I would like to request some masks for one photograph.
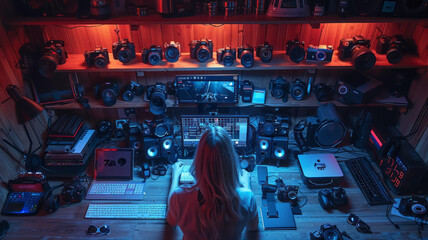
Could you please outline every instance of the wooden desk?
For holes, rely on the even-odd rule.
[[[400,230],[396,230],[386,219],[386,206],[369,206],[343,161],[353,156],[341,154],[336,155],[345,176],[342,186],[346,189],[349,200],[349,209],[345,211],[336,210],[326,211],[321,208],[317,199],[317,189],[309,189],[303,184],[298,170],[297,161],[292,159],[283,167],[277,168],[273,166],[268,167],[269,175],[276,175],[282,178],[286,185],[301,185],[301,190],[308,199],[307,203],[302,209],[303,215],[295,216],[297,230],[263,230],[261,219],[259,224],[260,230],[258,239],[289,239],[298,240],[309,239],[309,233],[319,229],[320,225],[327,223],[337,225],[341,231],[345,231],[354,239],[392,240],[419,239],[417,228],[414,222],[397,217],[391,216],[392,220],[400,225]],[[57,239],[145,239],[149,240],[166,239],[173,235],[173,239],[182,239],[182,234],[179,228],[171,229],[163,220],[121,220],[83,219],[90,201],[84,199],[81,203],[59,209],[56,213],[44,216],[18,217],[0,217],[9,221],[11,227],[5,240],[42,239],[46,240]],[[156,180],[148,180],[145,188],[146,196],[143,202],[147,203],[151,202],[166,203],[171,176],[169,171],[167,175]],[[370,225],[373,234],[361,234],[354,227],[346,223],[346,218],[351,212],[357,215]],[[105,224],[110,225],[111,233],[107,236],[95,237],[86,235],[85,231],[90,224],[98,226]],[[251,175],[251,185],[256,197],[259,206],[261,206],[261,187],[257,182],[257,169]],[[422,233],[424,239],[428,239],[428,230],[426,226]],[[269,180],[273,183],[274,177]]]

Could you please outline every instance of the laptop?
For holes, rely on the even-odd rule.
[[[91,185],[86,196],[86,200],[142,200],[144,196],[144,188],[145,184],[141,182],[132,181],[133,179],[134,153],[134,149],[130,148],[104,149],[99,148],[95,150],[94,171],[94,180]]]

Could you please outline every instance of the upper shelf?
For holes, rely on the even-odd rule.
[[[428,18],[409,18],[387,17],[360,17],[356,16],[350,17],[328,16],[299,18],[283,18],[271,17],[264,15],[241,15],[224,17],[226,16],[212,16],[200,15],[175,18],[164,18],[159,14],[153,14],[153,15],[138,17],[140,16],[129,16],[115,17],[103,20],[86,18],[82,19],[74,17],[24,17],[20,16],[4,20],[5,25],[64,25],[95,24],[120,24],[131,25],[154,24],[313,24],[315,25],[323,23],[375,23],[380,22],[384,23],[393,22],[415,22],[428,23]]]

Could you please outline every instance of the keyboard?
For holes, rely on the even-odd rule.
[[[190,165],[184,165],[182,173],[181,172],[179,180],[180,184],[191,184],[195,183],[195,180],[193,176],[190,172]]]
[[[123,181],[125,182],[117,181],[93,181],[86,196],[86,199],[91,200],[142,200],[144,196],[144,183],[139,182],[135,182]]]
[[[388,192],[380,180],[378,176],[374,171],[371,165],[365,157],[360,158],[350,159],[346,161],[346,165],[352,174],[363,194],[367,201],[369,205],[387,205],[392,203],[392,199],[388,193]]]
[[[124,203],[91,203],[88,208],[86,212],[85,218],[98,219],[166,219],[166,212],[167,204],[146,204]]]

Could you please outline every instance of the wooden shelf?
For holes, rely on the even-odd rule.
[[[200,71],[235,71],[244,70],[248,71],[255,70],[274,70],[297,69],[355,69],[350,61],[340,61],[335,51],[332,62],[328,63],[307,62],[295,63],[291,61],[284,51],[274,52],[274,59],[268,64],[262,62],[256,57],[254,66],[250,68],[246,68],[241,65],[239,58],[232,66],[228,67],[218,63],[215,56],[212,60],[205,63],[201,63],[194,59],[190,59],[189,54],[183,54],[177,63],[169,63],[164,60],[159,64],[154,66],[142,62],[141,54],[137,52],[137,57],[128,64],[124,64],[117,60],[113,59],[112,54],[110,54],[110,62],[106,68],[87,67],[83,54],[70,54],[65,64],[58,66],[57,71],[62,72],[95,72],[118,71],[143,71],[150,72]],[[387,60],[385,55],[376,55],[377,60],[375,68],[425,68],[428,63],[422,61],[419,57],[409,55],[405,56],[401,62],[397,64],[390,64]]]

